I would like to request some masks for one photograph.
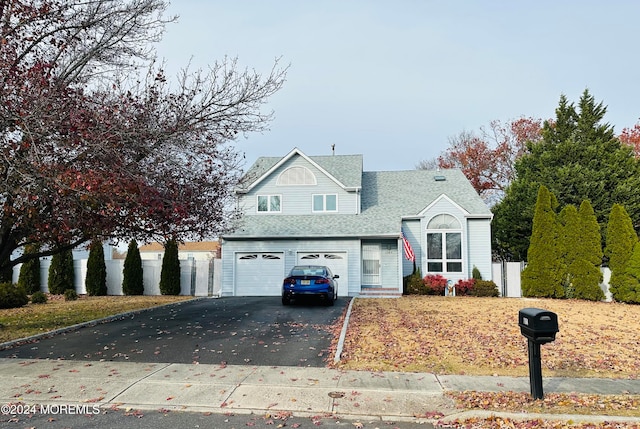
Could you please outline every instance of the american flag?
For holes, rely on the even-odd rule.
[[[402,237],[405,256],[409,261],[415,262],[415,255],[411,246],[403,230],[401,231]]]

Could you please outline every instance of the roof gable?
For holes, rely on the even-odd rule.
[[[249,169],[243,179],[244,185],[235,191],[241,193],[246,193],[268,178],[283,165],[296,156],[302,157],[304,159],[339,186],[346,190],[355,190],[361,188],[362,166],[362,155],[338,155],[309,157],[297,148],[295,148],[283,158],[269,157],[260,157]]]

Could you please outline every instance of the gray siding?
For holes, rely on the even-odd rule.
[[[356,214],[358,210],[357,193],[346,191],[338,184],[302,157],[296,156],[278,168],[267,178],[246,194],[241,195],[239,203],[240,207],[244,209],[246,215],[264,215],[257,212],[257,195],[281,195],[281,212],[276,215],[300,215],[313,214],[312,207],[312,194],[336,194],[338,198],[338,210],[335,214]],[[282,186],[277,185],[278,178],[283,171],[294,166],[303,166],[309,169],[316,177],[317,185],[290,185]]]
[[[283,278],[296,263],[298,252],[347,252],[348,277],[348,287],[339,289],[340,296],[353,296],[359,294],[361,281],[360,266],[361,251],[360,246],[360,240],[279,240],[243,241],[227,240],[222,247],[222,254],[223,266],[221,296],[233,296],[235,283],[235,255],[239,252],[283,252],[285,256]]]
[[[468,254],[467,263],[469,264],[467,268],[471,275],[474,265],[480,270],[483,280],[492,280],[491,239],[491,221],[488,219],[468,219],[467,223],[468,227]]]
[[[422,243],[424,239],[421,226],[421,222],[418,220],[403,221],[403,229],[415,255],[416,266],[421,268],[420,261],[422,261]],[[413,263],[405,257],[403,248],[401,248],[403,253],[401,256],[402,258],[402,276],[409,276],[413,271]]]

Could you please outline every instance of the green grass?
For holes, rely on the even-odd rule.
[[[30,304],[20,308],[0,310],[0,342],[6,342],[47,332],[53,330],[118,314],[186,300],[194,298],[190,296],[109,296],[97,297],[81,296],[77,301],[66,301],[60,296],[49,296],[49,301],[45,304]]]

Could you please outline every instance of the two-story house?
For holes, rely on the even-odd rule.
[[[413,272],[413,262],[407,259],[402,237],[403,232],[415,256],[415,261],[423,274],[438,273],[453,281],[470,278],[473,267],[477,267],[485,279],[491,279],[490,211],[460,170],[363,171],[363,159],[361,155],[308,156],[296,148],[282,158],[260,157],[247,172],[242,187],[236,190],[237,204],[244,214],[236,230],[222,238],[222,296],[280,296],[283,278],[295,264],[317,264],[329,266],[334,273],[340,275],[338,296],[379,295],[402,295],[402,278]]]

